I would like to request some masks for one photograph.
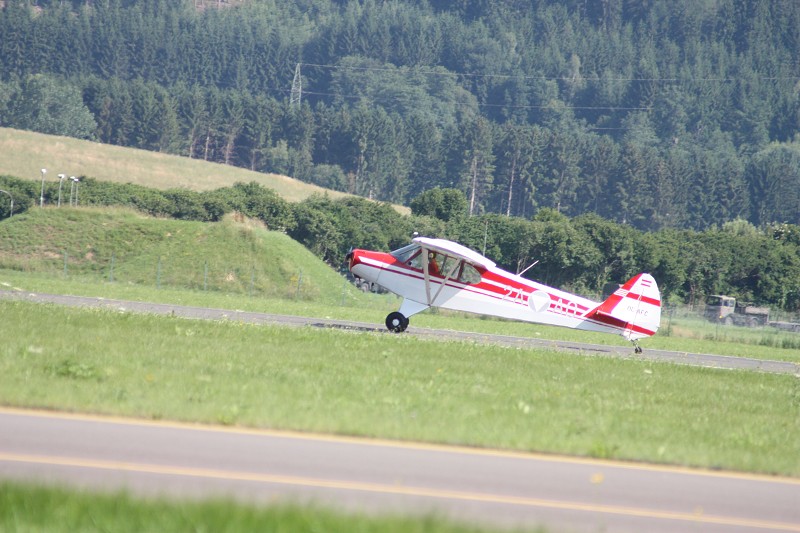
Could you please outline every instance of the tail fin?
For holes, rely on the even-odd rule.
[[[651,336],[658,330],[660,324],[661,308],[661,298],[657,283],[651,275],[646,273],[640,273],[629,280],[611,295],[590,314],[592,318],[611,326],[619,328],[622,336],[629,340],[634,340]]]

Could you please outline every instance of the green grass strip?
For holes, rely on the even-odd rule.
[[[211,499],[203,501],[172,501],[168,499],[138,498],[127,493],[97,494],[58,488],[33,487],[18,483],[0,482],[0,531],[11,533],[33,532],[42,533],[107,532],[124,533],[193,531],[198,532],[258,532],[397,533],[477,533],[490,530],[458,524],[430,515],[421,517],[375,516],[349,514],[320,507],[282,504],[264,506],[246,505],[222,499]]]

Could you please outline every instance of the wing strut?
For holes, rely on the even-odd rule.
[[[449,280],[454,276],[462,262],[461,260],[454,261],[454,266],[448,271],[436,293],[431,297],[430,275],[429,268],[429,256],[430,250],[422,246],[423,256],[423,268],[426,296],[428,305],[431,306],[443,289]]]
[[[462,261],[455,261],[454,266],[446,275],[436,293],[430,301],[430,305],[433,305],[433,303],[439,295],[447,283],[452,277],[455,273],[459,266]]]
[[[431,297],[430,288],[429,257],[429,250],[422,246],[422,262],[424,278],[426,297],[426,303],[430,306],[432,301]]]

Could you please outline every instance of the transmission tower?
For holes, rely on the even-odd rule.
[[[295,105],[299,107],[301,103],[302,93],[301,65],[302,64],[297,63],[291,89],[290,98],[290,107],[295,106]]]

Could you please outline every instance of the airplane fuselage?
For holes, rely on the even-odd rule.
[[[354,275],[373,282],[406,299],[400,311],[408,316],[431,306],[528,322],[546,324],[600,332],[621,334],[632,340],[652,335],[654,330],[637,326],[633,320],[629,322],[596,312],[600,303],[520,277],[497,267],[489,261],[484,265],[469,263],[458,257],[454,258],[449,272],[432,272],[387,253],[355,249],[350,260],[350,269]],[[650,306],[640,306],[641,294],[623,305],[630,305],[632,314],[651,312]],[[464,276],[465,268],[470,272]]]

